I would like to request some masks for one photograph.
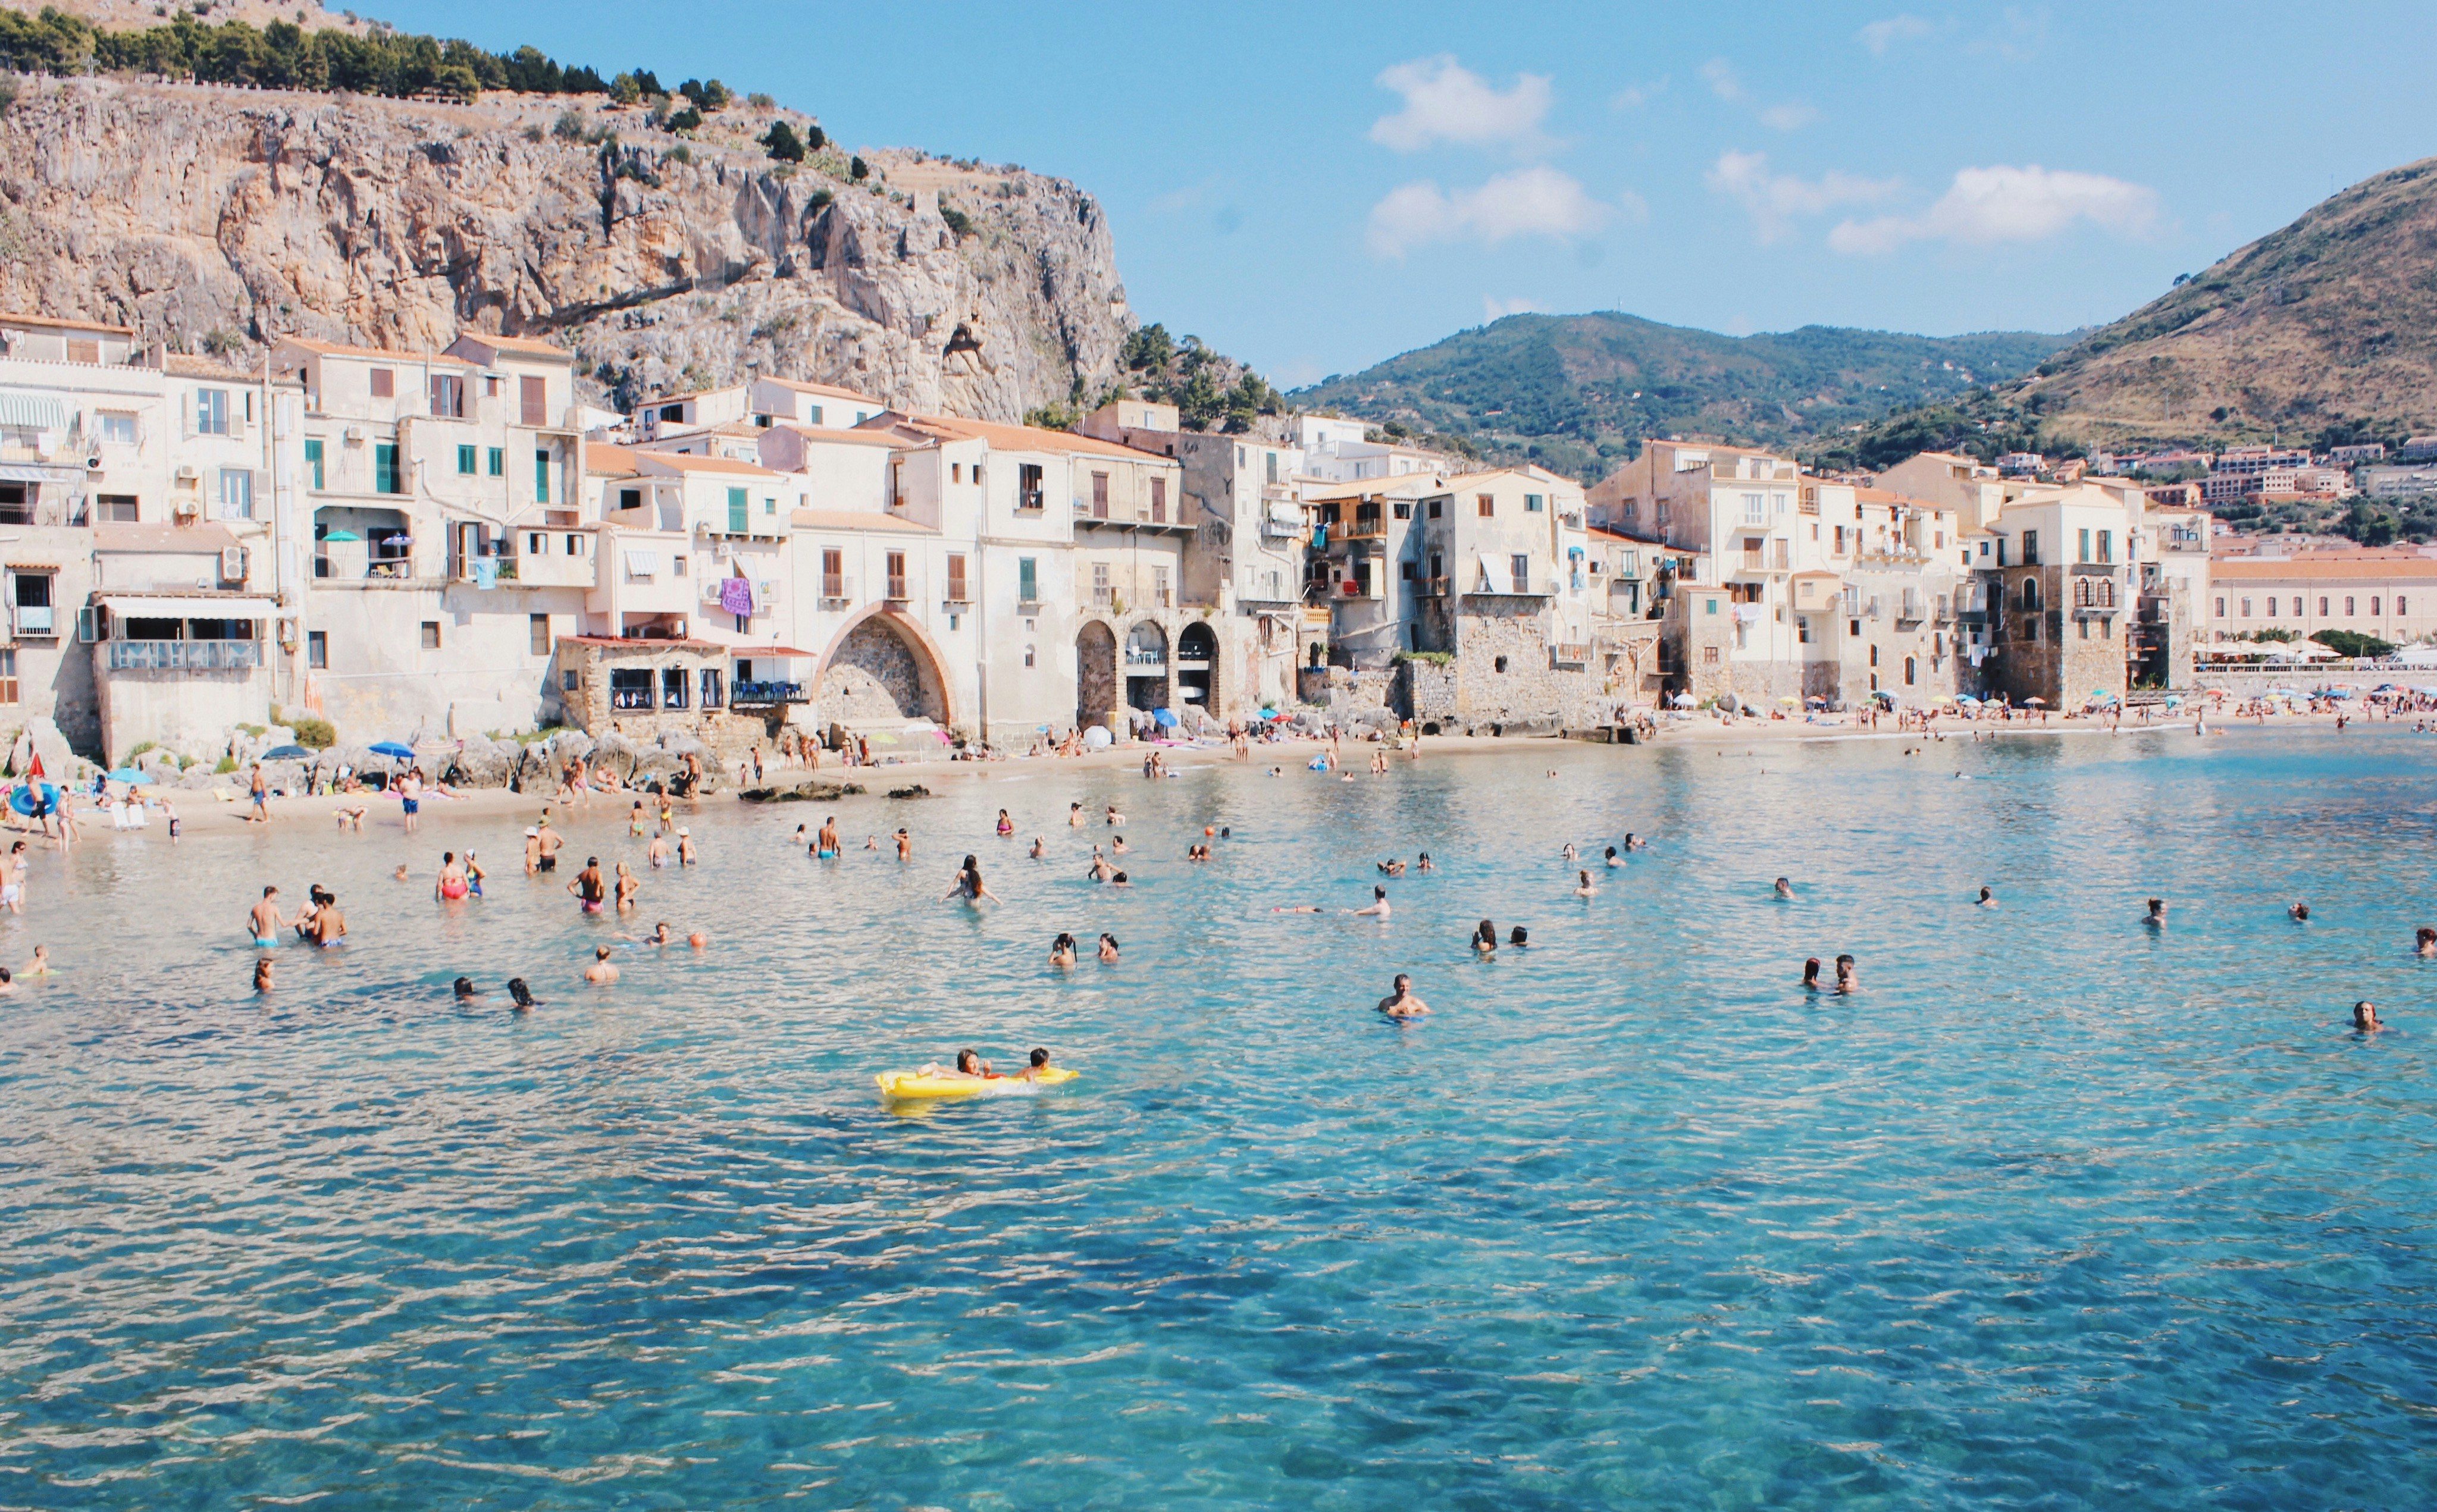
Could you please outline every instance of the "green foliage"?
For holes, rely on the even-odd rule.
[[[1251,429],[1260,415],[1285,413],[1287,402],[1268,381],[1242,364],[1211,350],[1196,337],[1172,338],[1163,325],[1155,322],[1131,333],[1122,356],[1134,389],[1144,397],[1177,406],[1181,424],[1188,429],[1239,432]]]
[[[2309,638],[2335,651],[2341,656],[2375,658],[2391,655],[2397,649],[2393,643],[2359,633],[2337,629],[2317,632]]]
[[[214,774],[227,774],[237,771],[237,764],[233,756],[224,755],[214,768]]]
[[[703,123],[704,117],[698,109],[691,105],[668,115],[664,123],[665,129],[673,132],[687,132],[698,129]]]
[[[1399,651],[1392,655],[1392,662],[1417,662],[1443,669],[1453,665],[1455,658],[1453,653],[1445,652],[1414,652]]]
[[[816,124],[808,124],[802,134],[806,146],[809,151],[819,152],[828,145],[828,139],[822,129]]]
[[[864,181],[869,177],[869,169],[864,159],[858,155],[851,158],[849,170],[850,180],[857,182]]]
[[[225,330],[216,330],[205,335],[202,339],[201,344],[204,353],[217,358],[224,358],[244,351],[248,343],[245,338],[240,334]]]
[[[149,739],[138,742],[121,756],[120,761],[121,765],[132,763],[145,754],[157,748],[157,743]]]
[[[297,744],[312,750],[327,750],[336,743],[336,733],[332,724],[326,720],[308,715],[294,715],[289,721]]]
[[[92,69],[254,87],[369,94],[403,98],[432,92],[468,98],[478,89],[508,89],[538,94],[594,95],[609,88],[590,67],[565,68],[532,46],[499,56],[465,42],[377,29],[360,36],[335,27],[308,32],[285,21],[259,29],[237,20],[212,26],[183,12],[166,24],[139,30],[102,31],[52,7],[34,16],[0,9],[0,70],[69,76]]]
[[[772,160],[798,164],[806,158],[806,148],[788,122],[774,121],[760,141]]]
[[[638,102],[644,95],[633,73],[621,73],[610,81],[607,92],[611,98],[620,106],[630,106]]]
[[[948,225],[955,236],[960,239],[975,235],[978,228],[971,217],[943,200],[938,205],[942,220]]]
[[[812,213],[816,214],[828,207],[833,200],[833,196],[830,190],[825,188],[815,191],[808,200],[808,207]]]
[[[582,142],[586,139],[587,124],[581,113],[570,110],[561,112],[553,125],[552,134],[562,141]]]
[[[676,93],[691,101],[695,108],[706,114],[714,113],[728,105],[733,97],[730,92],[716,78],[704,82],[690,78],[678,86]]]
[[[1074,404],[1058,403],[1036,408],[1026,412],[1023,423],[1026,426],[1043,429],[1072,431],[1084,417]]]
[[[18,87],[14,79],[0,78],[0,115],[5,115],[13,105],[18,97]]]
[[[1980,384],[2018,376],[2068,341],[2064,337],[1995,332],[1947,339],[1825,327],[1736,338],[1664,324],[1611,311],[1571,316],[1518,315],[1464,332],[1352,375],[1334,376],[1284,397],[1307,409],[1330,408],[1376,423],[1399,419],[1417,431],[1466,439],[1491,462],[1531,461],[1587,479],[1604,475],[1618,459],[1637,454],[1642,439],[1681,434],[1721,435],[1750,444],[1781,447],[1835,437],[1922,402],[1955,402]]]
[[[749,108],[759,111],[769,111],[777,108],[777,103],[773,96],[761,92],[753,92],[746,96],[746,103]]]
[[[691,164],[693,159],[690,147],[682,142],[670,148],[666,155],[669,160],[680,164]]]
[[[2372,505],[2368,499],[2356,498],[2343,520],[2342,532],[2365,547],[2380,547],[2393,544],[2403,532],[2402,523],[2393,512]]]

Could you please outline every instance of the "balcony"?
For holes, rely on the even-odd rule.
[[[901,604],[909,600],[907,578],[903,573],[890,575],[886,578],[885,597],[887,601]]]
[[[1167,656],[1164,650],[1155,649],[1129,648],[1125,655],[1125,664],[1130,670],[1147,673],[1164,669],[1167,665]]]
[[[840,607],[852,603],[854,597],[853,582],[850,575],[825,573],[821,575],[820,599],[823,607]]]
[[[107,669],[113,670],[256,671],[264,665],[262,642],[249,640],[192,641],[108,641]]]
[[[1331,527],[1333,541],[1382,540],[1387,536],[1386,521],[1376,518],[1359,518],[1354,521]]]
[[[48,605],[16,605],[10,613],[14,634],[20,638],[54,638],[58,635],[55,607]]]
[[[769,707],[810,703],[810,697],[800,683],[777,681],[737,682],[733,686],[729,702],[732,708]]]
[[[1450,579],[1443,575],[1418,580],[1418,590],[1421,597],[1435,598],[1448,597],[1450,593]]]
[[[1039,512],[1044,509],[1044,495],[1038,489],[1018,493],[1016,506],[1017,510]]]
[[[1551,648],[1552,669],[1582,669],[1589,660],[1590,649],[1586,643],[1553,643]]]

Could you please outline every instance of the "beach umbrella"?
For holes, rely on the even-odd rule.
[[[2046,700],[2033,695],[2024,701],[2026,705],[2045,706]]]
[[[1780,696],[1779,702],[1782,704],[1792,706],[1798,705],[1799,702],[1795,696]]]
[[[149,773],[130,766],[107,772],[107,779],[131,785],[150,784],[154,780]]]
[[[396,741],[384,741],[373,745],[369,748],[373,754],[397,759],[412,759],[415,754],[412,747]]]
[[[1678,707],[1692,707],[1695,702],[1690,694],[1679,692],[1671,699],[1672,705]]]
[[[1160,726],[1171,728],[1176,727],[1180,721],[1172,710],[1163,707],[1153,711],[1153,719]]]
[[[310,759],[311,754],[307,748],[292,744],[286,744],[265,752],[262,758],[268,760],[289,759]]]
[[[336,542],[359,542],[364,538],[357,532],[342,530],[331,531],[322,538],[325,541]]]

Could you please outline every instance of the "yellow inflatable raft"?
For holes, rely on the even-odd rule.
[[[1032,1092],[1042,1086],[1059,1085],[1075,1079],[1078,1073],[1072,1069],[1054,1067],[1043,1069],[1032,1081],[1017,1076],[1000,1076],[980,1080],[952,1076],[929,1075],[907,1071],[881,1073],[874,1077],[883,1097],[894,1099],[941,1099]]]

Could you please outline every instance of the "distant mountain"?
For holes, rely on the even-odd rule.
[[[1494,461],[1530,460],[1588,480],[1602,476],[1648,436],[1711,434],[1750,444],[1784,447],[1878,420],[1899,409],[1955,398],[1972,388],[2018,378],[2075,338],[2033,333],[1984,333],[1946,339],[1820,326],[1739,338],[1669,325],[1613,311],[1568,316],[1517,314],[1386,360],[1358,374],[1335,376],[1287,396],[1299,406],[1462,439]]]
[[[2133,313],[2086,335],[2005,396],[2038,417],[2049,434],[2086,444],[2179,441],[2236,443],[2269,438],[2392,436],[2437,428],[2437,159],[2428,159],[2377,175],[2328,198],[2288,226],[2236,251]]]

